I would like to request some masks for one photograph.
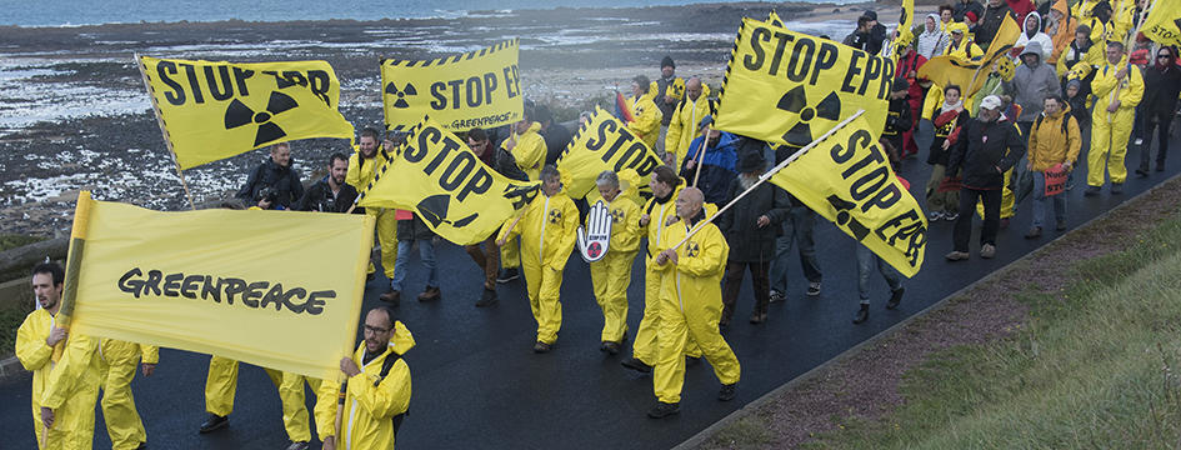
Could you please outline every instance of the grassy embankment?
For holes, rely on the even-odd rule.
[[[28,311],[21,311],[14,309],[0,307],[0,358],[6,357],[12,355],[15,342],[16,331],[26,315]],[[0,234],[0,252],[41,240],[42,238],[20,235]]]

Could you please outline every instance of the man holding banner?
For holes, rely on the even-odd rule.
[[[352,186],[359,192],[366,190],[373,183],[377,169],[387,163],[392,145],[392,141],[378,142],[378,132],[372,128],[364,128],[360,134],[357,152],[349,157],[346,175],[346,183]],[[394,210],[380,207],[366,207],[365,212],[376,219],[376,234],[381,250],[381,262],[384,274],[388,279],[393,280],[397,256],[397,223]],[[383,296],[386,300],[392,297],[392,286]],[[371,262],[367,272],[372,275],[376,270]]]

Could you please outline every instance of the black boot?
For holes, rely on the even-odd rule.
[[[679,412],[679,403],[669,403],[657,402],[659,403],[647,412],[648,416],[655,419],[659,419],[680,413]]]
[[[487,289],[485,288],[483,291],[482,298],[474,304],[477,307],[486,307],[491,306],[497,303],[498,299],[497,294],[495,290]]]
[[[905,287],[900,287],[896,290],[892,291],[891,297],[887,303],[885,307],[889,310],[893,310],[897,308],[901,301],[905,292]]]
[[[869,311],[869,304],[861,304],[859,310],[855,316],[853,320],[853,324],[860,324],[864,322],[868,319]]]
[[[209,416],[205,422],[201,424],[199,431],[202,434],[208,433],[228,426],[228,418],[225,416],[221,416],[210,413]]]

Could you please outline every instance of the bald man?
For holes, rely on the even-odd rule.
[[[712,115],[714,106],[708,99],[709,90],[697,76],[689,79],[685,86],[686,95],[673,108],[664,143],[665,152],[675,156],[670,165],[675,168],[680,168],[693,140],[702,134],[699,125],[704,117]]]
[[[680,394],[683,386],[685,364],[684,351],[690,337],[698,344],[722,385],[718,397],[719,401],[729,401],[735,397],[737,383],[740,377],[740,365],[734,353],[719,332],[718,323],[722,313],[721,282],[730,249],[720,230],[712,224],[705,224],[683,244],[674,248],[699,224],[706,218],[703,208],[704,195],[699,189],[690,187],[682,190],[675,203],[677,215],[682,220],[667,227],[657,247],[658,254],[654,262],[661,272],[660,321],[657,340],[659,344],[658,360],[655,366],[654,389],[658,402],[647,414],[653,418],[663,418],[679,413]]]

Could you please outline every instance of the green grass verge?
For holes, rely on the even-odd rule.
[[[25,313],[12,309],[0,308],[0,358],[4,358],[13,354],[15,347],[16,332],[26,315]]]
[[[43,240],[44,238],[35,236],[31,236],[11,234],[0,234],[0,251],[3,251],[18,247]]]
[[[1071,280],[1060,295],[1048,295],[1032,289],[1014,293],[1031,307],[1031,319],[1009,338],[988,344],[956,347],[943,351],[906,375],[900,388],[907,402],[879,420],[843,422],[843,428],[823,434],[806,448],[926,448],[930,449],[1007,448],[1177,448],[1181,443],[1181,384],[1177,370],[1181,348],[1181,218],[1174,217],[1139,237],[1124,251],[1080,262],[1068,271]]]

